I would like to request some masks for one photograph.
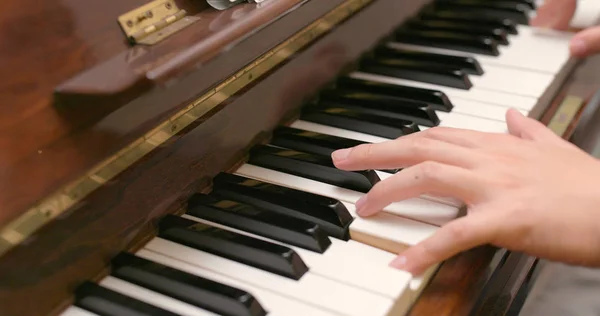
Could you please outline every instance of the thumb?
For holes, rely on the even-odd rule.
[[[531,118],[526,117],[518,111],[513,109],[509,109],[506,114],[506,119],[509,132],[512,135],[524,139],[546,142],[555,142],[562,139],[555,134],[548,128],[540,122]]]
[[[489,243],[493,240],[496,231],[498,231],[497,226],[503,222],[498,215],[501,212],[492,212],[486,210],[473,213],[461,218],[452,221],[438,229],[436,233],[423,241],[399,254],[390,264],[392,267],[407,271],[415,275],[420,275],[432,265],[447,259],[463,251],[468,250],[477,246]]]
[[[595,54],[600,52],[600,26],[588,28],[578,33],[571,39],[570,46],[570,51],[573,56],[578,57],[584,57]]]

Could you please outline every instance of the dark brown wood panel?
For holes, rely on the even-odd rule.
[[[492,247],[485,246],[468,251],[444,262],[438,271],[412,308],[408,315],[413,316],[417,316],[434,315],[438,316],[463,315],[468,315],[479,299],[481,294],[494,271],[491,265],[496,249]]]
[[[80,5],[73,1],[67,2],[72,8],[59,1],[45,1],[33,15],[23,8],[36,6],[25,4],[14,9],[23,16],[21,21],[16,14],[5,20],[14,23],[2,25],[0,67],[6,75],[0,76],[0,97],[4,105],[0,110],[0,183],[0,227],[4,226],[38,201],[71,181],[99,162],[122,148],[182,106],[240,69],[261,54],[267,51],[339,4],[342,0],[310,1],[285,18],[274,22],[273,26],[258,33],[271,35],[242,40],[236,50],[224,52],[217,57],[212,54],[220,51],[228,42],[242,36],[231,13],[219,13],[209,9],[200,10],[202,21],[154,47],[137,47],[128,49],[115,17],[146,1],[124,1],[103,12],[99,1]],[[170,71],[175,68],[177,76],[189,68],[191,61],[201,61],[209,56],[213,58],[190,74],[166,85],[159,85],[118,109],[91,106],[74,112],[59,112],[53,104],[52,94],[55,87],[92,66],[100,67],[104,75],[97,77],[103,88],[117,69],[119,74],[127,77],[136,76],[130,72],[151,71],[146,75],[161,78],[174,78]],[[28,20],[36,21],[30,30],[13,26],[31,24]],[[54,13],[66,16],[57,16],[51,21],[43,18]],[[292,5],[300,0],[286,0],[277,2]],[[204,2],[192,1],[185,7]],[[85,22],[97,24],[86,26],[78,26]],[[98,120],[107,111],[113,113]],[[252,20],[250,25],[256,26],[259,21]],[[80,106],[84,107],[91,104],[84,102]],[[179,55],[194,57],[183,58]]]
[[[227,105],[198,126],[173,139],[103,188],[91,195],[67,215],[41,230],[36,238],[6,254],[0,261],[0,310],[7,316],[44,314],[60,305],[78,283],[104,270],[110,257],[129,246],[140,233],[166,212],[173,212],[191,192],[200,188],[204,180],[231,166],[240,159],[249,145],[274,127],[288,111],[300,106],[302,99],[333,78],[342,67],[351,62],[404,19],[417,11],[423,3],[418,1],[400,2],[393,0],[378,0],[290,61],[257,85],[243,94],[229,100]],[[337,1],[310,1],[285,18],[262,30],[253,37],[206,65],[203,72],[198,71],[169,88],[168,92],[151,94],[135,106],[146,106],[147,112],[164,102],[168,103],[188,99],[187,95],[210,82],[206,75],[209,69],[222,73],[232,70],[226,62],[239,59],[249,60],[249,51],[265,50],[276,38],[280,43],[282,34],[295,30],[315,20]],[[117,130],[112,132],[112,142],[104,142],[116,148],[124,133]],[[103,144],[82,144],[73,148],[84,153]],[[32,297],[36,297],[36,304],[26,304]],[[128,114],[137,116],[145,114],[132,112]]]

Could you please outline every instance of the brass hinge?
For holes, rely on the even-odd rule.
[[[174,0],[156,0],[130,11],[118,17],[119,24],[126,35],[130,43],[134,44],[151,45],[155,44],[186,27],[198,20],[198,17],[186,16],[187,12],[178,8]]]

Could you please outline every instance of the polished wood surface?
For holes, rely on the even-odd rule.
[[[197,126],[184,131],[103,187],[89,196],[61,218],[39,231],[38,235],[3,256],[0,261],[0,308],[4,315],[43,315],[61,306],[80,282],[103,271],[110,257],[119,251],[129,248],[144,229],[151,229],[153,222],[167,212],[174,212],[193,191],[201,189],[206,180],[236,163],[250,145],[279,123],[286,114],[301,105],[303,99],[336,75],[341,68],[349,64],[405,18],[416,13],[423,3],[418,1],[403,3],[392,0],[379,0],[305,50],[251,89],[229,100]],[[21,142],[7,144],[6,148],[15,148],[10,160],[2,164],[12,171],[3,180],[3,223],[19,211],[87,168],[100,158],[121,148],[131,140],[189,100],[219,82],[220,78],[237,71],[257,57],[341,3],[343,0],[309,1],[309,2],[254,34],[251,40],[242,41],[174,84],[155,89],[112,113],[99,122],[64,137],[67,129],[45,141],[52,147],[42,147],[36,137],[31,141],[22,137]],[[42,103],[41,109],[53,113],[47,103]],[[36,297],[36,304],[22,304],[32,297]],[[21,158],[26,153],[35,154],[31,160]],[[47,95],[40,94],[42,102],[48,102]],[[33,132],[39,133],[34,124]],[[46,91],[51,92],[50,83]]]
[[[95,0],[81,4],[75,1],[48,1],[37,6],[12,3],[12,15],[1,20],[14,22],[2,25],[0,65],[5,72],[0,77],[1,97],[7,101],[0,119],[0,190],[0,228],[30,206],[144,133],[195,98],[342,2],[344,0],[310,1],[225,51],[213,47],[201,50],[204,44],[193,37],[212,24],[206,20],[157,46],[148,48],[128,48],[116,22],[115,17],[146,1],[120,1],[112,7]],[[377,41],[428,1],[377,0],[252,87],[228,100],[217,109],[150,154],[56,220],[39,231],[37,235],[0,258],[0,310],[2,315],[44,315],[59,311],[67,304],[74,288],[85,279],[102,276],[110,258],[123,249],[133,249],[152,235],[155,222],[165,214],[177,212],[192,192],[210,189],[210,178],[221,171],[230,169],[241,161],[250,146],[268,138],[268,132],[293,115],[305,99],[321,88],[341,71],[351,68],[354,61]],[[479,294],[490,284],[493,249],[484,247],[463,254],[445,263],[415,305],[410,315],[467,315],[481,298]],[[221,15],[194,1],[180,5],[195,14],[214,14],[212,21],[233,19],[231,12]],[[66,109],[57,112],[51,95],[57,86],[67,98]],[[89,109],[70,109],[69,100],[100,100]],[[110,81],[115,68],[123,70],[121,81]],[[116,95],[115,99],[101,97],[111,91],[133,91]],[[85,78],[84,70],[92,70],[93,65],[99,67],[96,75]],[[143,50],[140,58],[122,59]],[[14,27],[29,22],[31,29]],[[257,15],[247,25],[262,21]],[[237,38],[231,34],[222,44]],[[201,60],[201,67],[190,67]],[[120,101],[112,108],[109,102]]]
[[[285,27],[258,41],[246,41],[239,44],[247,54],[221,53],[230,44],[256,29],[267,24],[302,0],[275,1],[259,7],[248,4],[223,12],[208,8],[204,1],[179,1],[179,6],[200,17],[200,21],[155,46],[129,46],[116,21],[118,16],[146,2],[141,0],[128,0],[108,4],[104,1],[46,1],[40,5],[10,2],[0,16],[3,22],[0,37],[0,98],[3,102],[0,112],[0,192],[0,228],[15,219],[25,210],[123,147],[180,106],[241,68],[254,58],[277,44],[341,1],[327,1],[318,9],[302,8],[304,19],[297,17]],[[192,69],[196,75],[194,88],[181,92],[184,79]],[[218,55],[217,62],[205,64]]]

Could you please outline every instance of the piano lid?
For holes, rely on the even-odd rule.
[[[222,12],[195,1],[173,2],[158,0],[132,10],[128,8],[139,2],[132,0],[106,9],[98,2],[82,6],[77,2],[46,1],[38,14],[62,12],[51,21],[44,19],[34,28],[24,28],[20,35],[9,27],[0,39],[3,47],[12,47],[9,58],[1,58],[2,68],[15,75],[3,77],[2,84],[9,91],[3,96],[6,106],[0,120],[1,139],[0,160],[2,198],[0,202],[0,254],[20,243],[42,226],[77,205],[80,201],[156,148],[163,146],[230,96],[243,89],[373,0],[334,0],[330,1],[282,0],[240,4]],[[139,21],[141,27],[152,28],[154,21],[141,22],[159,15],[189,20],[166,38],[148,41],[136,31],[126,31],[129,21]],[[286,25],[285,29],[270,30],[267,36],[260,36],[260,40],[245,41],[250,35],[259,32],[274,21]],[[22,23],[28,13],[18,6],[18,14],[12,17],[14,24]],[[99,21],[94,26],[85,21]]]

